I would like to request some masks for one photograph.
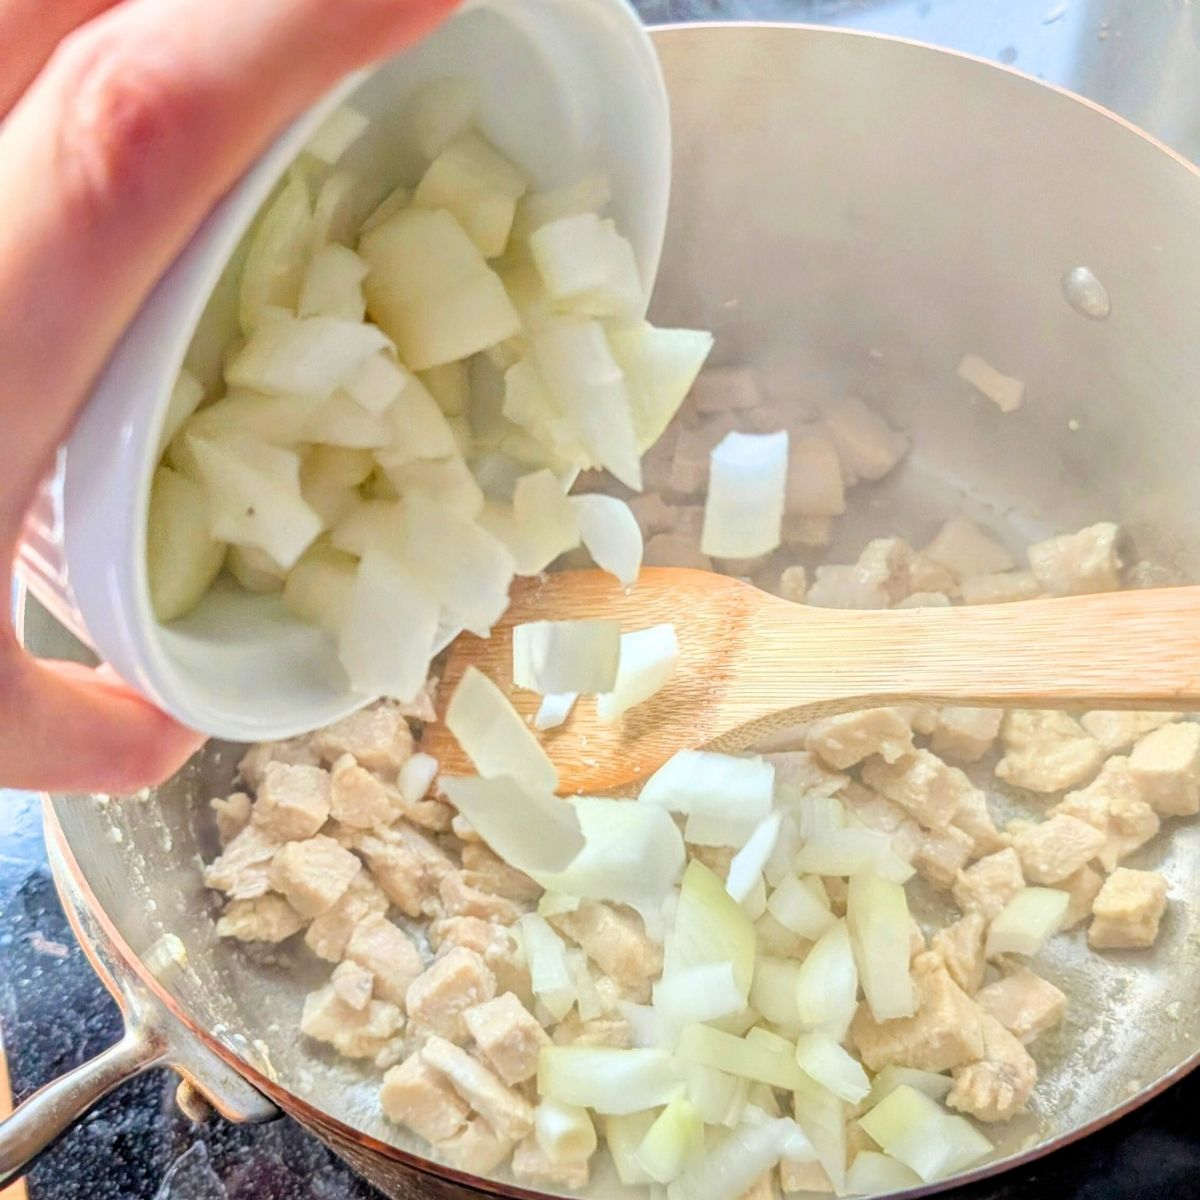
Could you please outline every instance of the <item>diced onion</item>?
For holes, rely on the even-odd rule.
[[[392,359],[383,352],[369,357],[343,381],[342,388],[354,401],[369,412],[381,415],[390,408],[402,391],[407,381],[407,373]]]
[[[653,1182],[636,1160],[635,1153],[646,1133],[657,1117],[657,1108],[621,1115],[609,1115],[605,1122],[605,1142],[619,1179],[627,1187]]]
[[[749,1086],[749,1081],[697,1063],[688,1063],[683,1066],[683,1073],[686,1080],[687,1094],[706,1124],[732,1127],[739,1123],[745,1109]]]
[[[797,1009],[802,1026],[811,1030],[823,1030],[839,1042],[843,1039],[857,1008],[858,975],[845,921],[838,921],[814,945],[802,963],[797,982]]]
[[[534,913],[528,913],[519,918],[518,925],[525,956],[530,972],[532,992],[557,1021],[561,1021],[575,1004],[577,992],[563,941],[542,917]],[[539,1093],[545,1096],[553,1094],[539,1087]]]
[[[617,676],[621,636],[619,622],[606,620],[581,620],[577,621],[543,621],[520,624],[513,629],[513,681],[516,686],[546,694],[608,692],[613,686]]]
[[[361,322],[365,317],[366,303],[361,284],[368,272],[367,264],[349,249],[337,244],[329,244],[320,249],[310,261],[302,286],[298,303],[298,316],[303,317],[326,316],[348,321]]]
[[[538,914],[545,918],[566,913],[577,911],[581,903],[580,898],[553,891],[545,890],[539,900],[536,910]]]
[[[364,134],[369,124],[367,117],[348,105],[342,105],[333,110],[313,135],[305,147],[307,153],[329,165],[336,164],[354,142]]]
[[[745,844],[731,861],[726,880],[726,889],[733,899],[740,903],[746,900],[754,889],[762,886],[762,872],[774,848],[780,830],[781,813],[770,813],[760,822]]]
[[[819,838],[830,832],[842,829],[846,826],[846,811],[840,800],[833,796],[824,796],[817,794],[810,794],[802,797],[791,806],[793,817],[796,822],[799,837],[803,841]]]
[[[953,1080],[947,1075],[906,1067],[887,1065],[873,1078],[871,1091],[864,1104],[864,1108],[872,1108],[880,1103],[898,1087],[907,1085],[937,1100],[943,1100],[953,1086]]]
[[[783,1157],[807,1161],[812,1159],[812,1148],[797,1125],[784,1117],[758,1122],[745,1122],[701,1157],[667,1187],[667,1200],[725,1200],[742,1195],[762,1175],[773,1167]]]
[[[451,76],[432,81],[422,86],[414,95],[405,114],[405,121],[412,130],[417,147],[426,158],[432,160],[452,141],[471,127],[475,120],[479,101],[478,86],[474,80],[464,76]]]
[[[502,511],[485,508],[481,522],[507,543],[515,559],[517,573],[526,576],[538,574],[549,566],[558,556],[578,546],[580,538],[576,513],[564,493],[562,484],[550,470],[521,476],[516,482],[513,493],[512,508],[507,520],[495,524],[488,520],[489,512],[498,517]]]
[[[682,1029],[675,1056],[686,1062],[694,1062],[737,1076],[791,1090],[803,1085],[805,1077],[795,1061],[793,1047],[788,1043],[786,1053],[781,1054],[775,1047],[750,1037],[741,1038],[703,1024],[691,1024]]]
[[[746,992],[737,987],[731,963],[706,962],[682,967],[665,974],[653,987],[653,1005],[666,1021],[676,1026],[709,1021],[741,1011],[746,1005]]]
[[[737,816],[711,814],[702,812],[688,814],[685,825],[685,839],[690,845],[728,847],[738,851],[745,845],[754,831],[756,823]]]
[[[584,1108],[560,1103],[552,1100],[541,1100],[534,1112],[534,1133],[539,1146],[550,1161],[557,1164],[584,1162],[591,1157],[598,1145],[597,1135],[590,1115]]]
[[[864,828],[850,827],[830,830],[809,839],[797,854],[795,864],[798,873],[840,877],[847,877],[869,870],[897,882],[903,882],[913,875],[912,869],[892,852],[890,835]]]
[[[538,789],[504,775],[489,777],[444,777],[441,782],[442,791],[493,851],[509,865],[523,872],[554,872],[564,870],[582,849],[584,842],[577,814],[569,804],[548,790]]]
[[[670,1051],[674,1049],[678,1034],[678,1028],[667,1023],[660,1012],[654,1006],[636,1004],[626,1001],[620,1001],[618,1005],[621,1014],[629,1024],[631,1046],[643,1048],[657,1048]]]
[[[439,768],[438,760],[429,754],[419,752],[412,755],[399,770],[397,778],[397,786],[406,803],[415,804],[427,795],[437,776]]]
[[[283,588],[283,601],[288,610],[303,619],[311,621],[336,636],[343,624],[355,589],[359,565],[353,557],[319,541],[306,551],[288,575]]]
[[[1029,887],[1018,893],[993,920],[988,932],[986,944],[986,954],[989,959],[1008,953],[1030,956],[1037,954],[1049,939],[1061,929],[1069,902],[1069,894],[1061,889]]]
[[[743,910],[751,921],[756,921],[766,913],[767,892],[764,878],[760,873],[754,880],[749,892],[739,903]]]
[[[745,758],[703,751],[684,750],[676,753],[645,782],[638,798],[639,803],[663,808],[669,811],[691,814],[697,813],[726,818],[735,815],[738,820],[759,823],[770,813],[773,793],[774,767],[762,757]]]
[[[873,1018],[880,1022],[913,1015],[917,1011],[909,966],[909,943],[910,917],[905,892],[901,885],[865,873],[852,876],[848,888],[846,919],[857,961],[862,988]]]
[[[921,1178],[908,1167],[890,1156],[875,1151],[861,1150],[855,1157],[846,1175],[846,1190],[853,1195],[869,1196],[902,1191],[921,1184]]]
[[[239,300],[239,321],[244,333],[249,333],[260,324],[268,308],[278,306],[294,312],[309,253],[313,243],[313,219],[307,187],[297,179],[287,183],[262,214],[250,240],[242,273]]]
[[[668,1184],[682,1172],[689,1159],[694,1159],[703,1148],[703,1123],[696,1107],[684,1096],[678,1096],[670,1101],[647,1131],[635,1154],[637,1162],[651,1179],[660,1184]]]
[[[835,924],[836,919],[827,904],[823,904],[806,884],[794,875],[788,875],[768,898],[767,911],[779,924],[808,940],[816,941]]]
[[[588,964],[588,959],[582,950],[573,949],[567,951],[567,959],[575,989],[577,1010],[581,1021],[593,1020],[603,1015],[605,1008]]]
[[[909,1167],[926,1183],[945,1178],[967,1168],[992,1152],[994,1148],[988,1139],[964,1118],[947,1114],[935,1100],[907,1085],[901,1085],[893,1090],[883,1101],[859,1119],[861,1127],[889,1155]]]
[[[226,546],[213,537],[204,493],[196,482],[163,465],[153,475],[147,530],[147,561],[149,590],[155,614],[159,621],[168,622],[188,612],[207,591],[220,571],[226,556]]]
[[[771,552],[781,544],[788,461],[788,436],[786,432],[759,435],[730,432],[712,451],[709,483],[700,548],[703,553],[712,557],[747,558]]]
[[[534,789],[552,792],[559,786],[557,771],[534,736],[497,686],[474,666],[467,668],[455,691],[446,712],[446,724],[479,773],[486,778],[507,775]]]
[[[539,1055],[537,1082],[538,1096],[591,1109],[600,1114],[627,1114],[666,1104],[684,1088],[670,1055],[661,1050],[557,1045],[543,1047]]]
[[[603,694],[597,699],[597,715],[602,722],[615,723],[628,710],[650,699],[665,687],[675,673],[679,651],[674,625],[663,624],[643,630],[622,634],[620,662],[616,684],[611,692]]]
[[[731,965],[735,985],[744,1006],[752,982],[756,948],[754,926],[747,915],[728,893],[717,876],[697,860],[691,860],[685,869],[674,916],[674,922],[666,943],[664,958],[664,976],[701,964],[717,963]]]
[[[632,512],[625,502],[616,498],[597,494],[570,497],[576,512],[582,543],[597,566],[613,575],[625,586],[631,586],[636,580],[641,566],[644,547],[642,533]]]
[[[159,437],[158,454],[160,458],[170,443],[187,421],[203,402],[205,397],[205,389],[199,379],[185,367],[181,371],[174,385]]]
[[[576,692],[544,695],[534,719],[534,728],[540,731],[561,726],[568,718],[578,698]]]
[[[780,830],[773,849],[764,867],[764,876],[768,885],[772,888],[777,888],[792,872],[795,856],[800,846],[800,837],[794,817],[784,810],[781,814]]]
[[[756,956],[754,975],[749,997],[750,1006],[765,1019],[777,1025],[789,1028],[799,1025],[799,1017],[796,1005],[796,988],[799,971],[799,962],[761,953]]]
[[[794,1090],[793,1103],[796,1120],[811,1144],[818,1160],[828,1176],[837,1195],[843,1193],[847,1153],[846,1122],[846,1105],[833,1092],[815,1081],[805,1073],[801,1084]]]
[[[839,1044],[826,1034],[818,1032],[801,1035],[796,1044],[796,1059],[802,1070],[813,1080],[842,1100],[855,1105],[869,1094],[871,1085],[861,1064],[856,1060]]]

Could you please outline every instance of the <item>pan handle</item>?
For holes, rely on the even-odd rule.
[[[149,1029],[130,1028],[120,1041],[87,1062],[41,1088],[16,1108],[10,1117],[0,1123],[0,1189],[24,1172],[42,1153],[53,1145],[68,1129],[109,1092],[164,1060],[167,1052],[166,1040]]]

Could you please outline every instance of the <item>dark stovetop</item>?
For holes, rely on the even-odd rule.
[[[237,1128],[217,1118],[195,1126],[174,1106],[175,1076],[154,1070],[109,1097],[34,1168],[28,1180],[29,1200],[362,1200],[378,1196],[317,1141],[287,1118],[266,1126]],[[17,1100],[116,1041],[121,1028],[116,1009],[76,943],[60,907],[44,858],[38,808],[32,796],[0,792],[0,1031]],[[1104,1131],[1002,1181],[957,1191],[960,1200],[1028,1200],[1032,1197],[1078,1200],[1180,1200],[1200,1196],[1200,1078],[1199,1072],[1135,1114]]]

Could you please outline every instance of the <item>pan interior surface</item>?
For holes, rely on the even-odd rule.
[[[1010,535],[1014,545],[1102,520],[1120,521],[1137,558],[1155,563],[1173,582],[1200,582],[1200,412],[1193,391],[1200,369],[1200,179],[1193,170],[1126,126],[1083,103],[1013,73],[928,48],[842,32],[781,27],[696,27],[656,33],[672,99],[675,145],[673,205],[652,318],[658,324],[712,329],[718,337],[714,365],[755,366],[773,405],[809,409],[856,394],[910,434],[914,448],[906,464],[880,484],[861,486],[823,559],[852,562],[868,538],[893,533],[923,546],[947,516],[963,511]],[[167,930],[183,939],[189,965],[163,983],[194,1025],[327,1115],[406,1150],[418,1149],[377,1113],[378,1074],[361,1072],[299,1036],[302,996],[327,979],[328,966],[295,950],[256,953],[215,939],[216,899],[202,886],[201,867],[218,849],[206,801],[229,792],[240,749],[213,744],[173,782],[145,798],[60,797],[52,810],[92,892],[134,954],[142,955]],[[1173,899],[1152,951],[1090,953],[1082,931],[1053,940],[1037,967],[1069,995],[1068,1018],[1033,1047],[1042,1077],[1027,1115],[987,1131],[1004,1157],[1025,1153],[1091,1125],[1189,1063],[1200,1045],[1200,933],[1188,895],[1200,872],[1200,827],[1176,822],[1124,865],[1164,871]],[[1026,384],[1024,407],[1005,415],[956,380],[955,367],[964,354],[976,353]],[[1063,280],[1085,267],[1106,289],[1112,312],[1102,321],[1081,311]],[[24,636],[38,654],[70,656],[68,637],[31,603]]]

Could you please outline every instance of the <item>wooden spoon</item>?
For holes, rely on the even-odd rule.
[[[541,738],[559,771],[561,793],[602,793],[646,777],[681,748],[739,749],[792,725],[859,707],[917,702],[1035,708],[1200,709],[1200,586],[1132,591],[985,606],[873,611],[832,610],[796,605],[729,577],[701,570],[646,568],[629,592],[603,571],[568,571],[517,582],[507,616],[486,640],[464,634],[452,645],[439,699],[442,712],[465,668],[473,663],[506,691],[520,715],[531,719],[541,700],[535,693],[512,689],[512,627],[533,620],[617,619],[624,632],[672,622],[680,650],[677,671],[663,690],[612,725],[598,722],[593,699],[583,696],[566,724]],[[427,728],[423,748],[438,758],[446,774],[472,774],[473,768],[442,723]]]

